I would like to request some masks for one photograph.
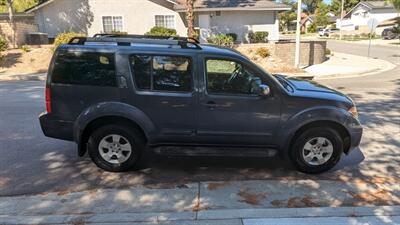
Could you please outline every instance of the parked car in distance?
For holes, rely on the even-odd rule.
[[[137,163],[143,153],[150,150],[163,155],[270,157],[278,154],[293,163],[298,170],[307,173],[319,173],[329,170],[337,164],[343,153],[347,154],[360,144],[362,127],[359,121],[356,106],[349,97],[332,89],[310,81],[269,74],[235,50],[209,45],[201,45],[192,39],[172,37],[152,37],[132,35],[100,35],[93,38],[73,38],[69,44],[58,47],[51,62],[46,83],[46,112],[40,115],[40,123],[45,136],[77,142],[78,154],[82,157],[87,151],[95,164],[104,170],[117,172],[129,170]]]
[[[396,39],[400,39],[400,33],[397,33],[395,32],[395,28],[391,27],[393,28],[386,28],[383,30],[381,35],[383,39],[387,39],[389,40]]]
[[[323,29],[319,31],[318,32],[319,36],[322,37],[329,37],[331,34],[338,33],[340,30],[336,28],[326,28],[324,29]]]

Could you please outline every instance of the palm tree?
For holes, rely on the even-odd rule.
[[[194,4],[196,0],[178,0],[178,3],[184,5],[185,5],[186,9],[186,16],[185,14],[188,29],[187,32],[187,36],[193,38],[195,34],[194,25]]]
[[[188,26],[188,37],[189,37],[193,38],[195,33],[194,26],[194,6],[195,0],[186,0],[186,6],[187,10],[186,14],[186,18]]]
[[[12,29],[12,44],[15,48],[16,43],[16,39],[15,35],[16,35],[14,19],[14,11],[13,4],[14,0],[0,0],[0,5],[7,5],[9,17],[9,21]]]

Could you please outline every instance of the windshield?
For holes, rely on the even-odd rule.
[[[289,83],[286,79],[285,76],[276,74],[271,74],[262,67],[255,63],[250,60],[249,61],[250,63],[255,66],[261,70],[266,74],[268,75],[273,79],[277,81],[277,83],[281,84],[281,85],[286,91],[290,92],[294,92],[294,89]]]

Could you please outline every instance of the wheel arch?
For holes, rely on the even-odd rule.
[[[320,127],[328,127],[333,129],[338,132],[342,139],[344,144],[344,148],[343,150],[346,155],[349,151],[351,143],[351,137],[349,132],[346,128],[345,126],[338,122],[330,120],[315,120],[317,121],[312,121],[305,124],[301,126],[291,135],[290,140],[285,148],[285,156],[287,156],[295,141],[297,137],[298,137],[305,131],[311,128]]]
[[[109,102],[105,103],[100,103],[93,105],[85,110],[79,115],[74,124],[74,139],[78,146],[78,152],[79,156],[83,156],[86,152],[87,148],[86,144],[91,133],[94,129],[106,124],[113,124],[118,123],[122,125],[129,125],[135,129],[139,130],[143,137],[146,142],[150,140],[150,133],[154,132],[155,128],[154,124],[146,114],[137,108],[130,105],[124,103],[114,102]]]
[[[78,146],[79,144],[78,152],[78,156],[82,156],[86,153],[87,149],[87,143],[89,140],[91,133],[97,129],[103,126],[110,124],[116,124],[124,126],[127,126],[136,130],[137,130],[141,137],[144,141],[146,144],[148,140],[148,135],[147,137],[146,133],[142,127],[138,124],[132,120],[121,116],[103,116],[98,118],[97,118],[88,123],[86,127],[83,130],[80,136]]]

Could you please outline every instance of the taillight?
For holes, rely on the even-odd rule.
[[[47,113],[51,113],[52,109],[51,111],[51,91],[50,86],[46,86],[45,92],[45,96],[46,108]]]

